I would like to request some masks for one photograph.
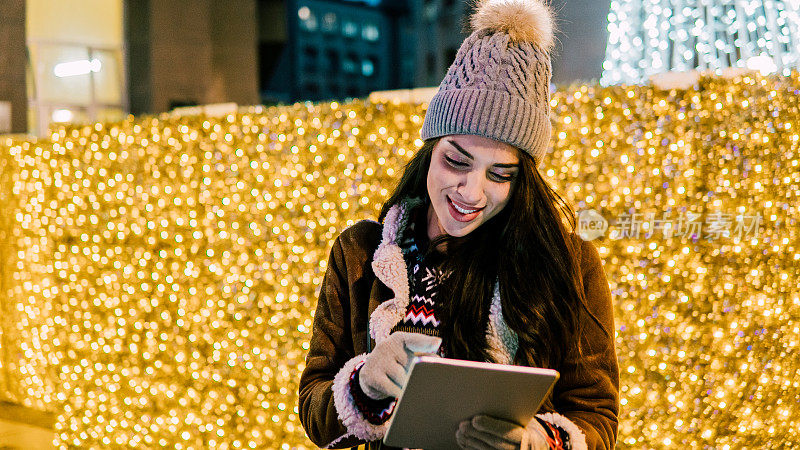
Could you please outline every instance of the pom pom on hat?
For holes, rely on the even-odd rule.
[[[541,0],[478,0],[476,11],[472,16],[470,22],[475,31],[485,30],[493,32],[504,32],[509,35],[510,39],[516,42],[529,42],[541,48],[545,51],[550,51],[554,43],[554,20],[551,8]]]

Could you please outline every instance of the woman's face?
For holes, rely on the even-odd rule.
[[[428,235],[431,239],[444,233],[457,237],[465,236],[500,212],[509,201],[514,180],[518,171],[519,163],[518,150],[509,144],[481,136],[469,135],[450,135],[440,139],[433,149],[427,180],[427,190],[432,203],[428,216]]]

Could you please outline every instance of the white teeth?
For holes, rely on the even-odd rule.
[[[451,201],[451,202],[456,210],[462,214],[469,214],[478,211],[478,209],[470,210],[464,209],[460,207],[454,202]]]

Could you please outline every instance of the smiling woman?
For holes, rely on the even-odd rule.
[[[575,215],[570,206],[548,185],[538,170],[549,144],[549,51],[553,44],[551,10],[538,0],[487,0],[480,2],[472,22],[475,31],[464,41],[452,66],[429,105],[421,132],[424,144],[407,166],[376,222],[363,221],[344,231],[334,243],[318,304],[306,367],[300,382],[300,418],[310,438],[321,447],[342,447],[369,442],[369,448],[379,448],[404,383],[409,362],[414,352],[434,352],[443,357],[558,369],[561,377],[535,417],[521,425],[486,416],[465,417],[459,428],[451,431],[462,448],[613,448],[616,441],[619,385],[610,292],[596,248],[575,234]]]
[[[427,178],[427,185],[431,206],[428,213],[428,238],[433,239],[440,235],[465,236],[493,217],[503,209],[510,199],[511,187],[519,162],[518,150],[509,144],[480,136],[472,135],[454,135],[438,141],[434,147],[432,158]]]

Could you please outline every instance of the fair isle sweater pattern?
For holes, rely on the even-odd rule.
[[[391,332],[400,331],[424,333],[433,336],[438,336],[440,321],[436,316],[436,299],[440,275],[436,269],[416,264],[413,269],[412,295],[410,299],[404,319],[393,328]]]
[[[409,219],[407,228],[401,233],[400,247],[407,265],[410,291],[409,303],[403,320],[399,322],[392,328],[391,332],[400,331],[421,333],[433,336],[439,336],[438,328],[441,321],[436,317],[437,301],[437,294],[441,278],[441,271],[425,258],[424,213],[418,208]]]

